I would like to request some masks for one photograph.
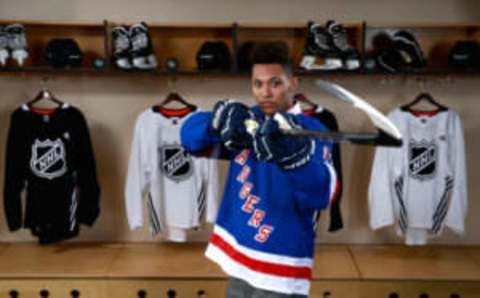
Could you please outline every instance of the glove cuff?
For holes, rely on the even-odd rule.
[[[310,161],[312,156],[314,155],[316,146],[315,147],[315,142],[313,139],[309,139],[304,146],[290,156],[283,157],[283,158],[276,161],[278,165],[282,168],[286,170],[290,170],[298,168],[306,164]]]
[[[222,118],[223,111],[225,110],[226,106],[226,102],[224,101],[219,101],[215,106],[213,110],[212,117],[210,123],[210,130],[216,134],[220,134],[220,126]]]

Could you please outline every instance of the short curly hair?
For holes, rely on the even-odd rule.
[[[288,47],[286,43],[281,41],[271,41],[269,42],[261,42],[256,44],[253,52],[252,59],[252,66],[256,64],[280,64],[288,75],[293,75],[293,62],[289,56]]]

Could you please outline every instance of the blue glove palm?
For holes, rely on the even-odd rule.
[[[280,128],[282,126],[301,128],[295,116],[287,113],[277,113],[273,117],[269,117],[258,129],[255,133],[253,144],[257,159],[275,162],[284,169],[295,169],[305,164],[309,161],[315,150],[315,143],[312,138],[304,137],[291,136],[283,134]]]
[[[250,111],[249,107],[242,103],[232,100],[218,101],[214,106],[212,119],[210,125],[212,131],[219,135],[224,145],[231,150],[239,150],[247,148],[251,148],[253,140],[251,135],[246,130],[244,122],[248,119],[254,119],[254,114]]]

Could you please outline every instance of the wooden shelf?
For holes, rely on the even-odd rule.
[[[87,67],[91,66],[95,58],[103,58],[105,55],[105,25],[101,23],[92,23],[46,22],[25,22],[17,21],[9,22],[1,20],[0,25],[5,25],[15,23],[19,23],[24,25],[26,33],[27,45],[27,49],[29,56],[26,61],[24,67],[28,69],[40,68],[49,66],[46,60],[46,50],[48,42],[53,39],[57,38],[61,39],[72,38],[76,41],[83,53],[83,59],[81,67]],[[6,67],[16,68],[15,64],[10,58]]]
[[[181,69],[174,72],[165,69],[145,70],[122,70],[113,68],[101,69],[96,69],[92,67],[66,68],[55,68],[48,66],[42,66],[38,67],[10,67],[0,68],[0,76],[5,76],[18,73],[23,75],[64,76],[80,76],[84,75],[103,76],[121,77],[144,76],[196,76],[207,77],[211,76],[216,77],[249,77],[249,72],[239,72],[215,70],[209,71],[201,71],[194,69]],[[440,69],[416,70],[397,72],[399,73],[389,73],[381,71],[359,70],[347,71],[349,70],[319,70],[309,71],[298,69],[294,73],[300,77],[350,76],[389,76],[393,77],[402,76],[480,76],[480,70]]]
[[[171,76],[181,76],[204,75],[208,76],[212,75],[217,76],[240,75],[244,75],[244,74],[225,71],[219,71],[215,70],[209,71],[199,71],[195,69],[183,69],[173,72],[165,69],[145,70],[139,70],[135,69],[129,70],[123,70],[114,68],[98,69],[85,67],[57,68],[46,66],[40,67],[16,67],[0,68],[0,74],[18,73],[27,74],[66,75],[83,75],[116,76],[127,76],[140,75],[151,76],[158,75],[162,76],[166,75]]]
[[[0,26],[18,22],[26,27],[29,57],[24,68],[19,69],[11,60],[7,67],[0,68],[0,73],[5,74],[23,73],[27,74],[64,75],[90,74],[97,75],[133,75],[141,74],[166,76],[173,75],[222,75],[227,76],[246,75],[238,69],[237,53],[244,42],[254,42],[271,40],[284,41],[288,46],[295,65],[299,65],[303,55],[307,31],[306,24],[290,24],[276,25],[248,23],[244,24],[231,23],[215,24],[178,24],[156,23],[148,24],[154,50],[159,66],[155,71],[132,71],[126,72],[113,68],[111,61],[112,50],[111,31],[117,25],[131,26],[132,24],[104,21],[104,23],[56,21],[14,21],[0,20]],[[467,24],[369,24],[364,23],[344,24],[349,36],[349,42],[360,52],[362,60],[372,52],[373,39],[380,33],[392,34],[397,31],[403,29],[413,32],[420,44],[427,59],[427,66],[421,69],[400,72],[392,75],[466,75],[475,76],[480,74],[480,66],[473,69],[453,69],[448,67],[448,52],[457,40],[472,40],[480,42],[480,24],[473,23]],[[50,67],[45,60],[45,51],[48,41],[54,38],[74,38],[84,54],[84,60],[80,68],[56,69]],[[230,71],[201,72],[197,70],[196,53],[205,41],[220,41],[226,43],[232,56],[232,65]],[[301,76],[346,75],[374,75],[389,74],[379,70],[360,69],[353,71],[342,70],[326,71],[311,71],[299,70],[295,73]],[[177,73],[167,71],[165,65],[168,58],[176,58],[179,64]],[[106,63],[106,69],[95,70],[92,65],[94,58],[102,58]]]
[[[459,76],[476,76],[480,75],[480,69],[466,69],[444,68],[439,68],[435,69],[422,69],[403,71],[396,73],[388,73],[383,71],[377,70],[366,70],[360,73],[362,74],[367,75],[375,75],[398,76],[448,76],[452,75]]]

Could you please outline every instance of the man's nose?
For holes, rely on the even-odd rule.
[[[270,97],[272,95],[272,91],[271,87],[267,84],[265,84],[262,88],[261,92],[262,96],[266,97]]]

